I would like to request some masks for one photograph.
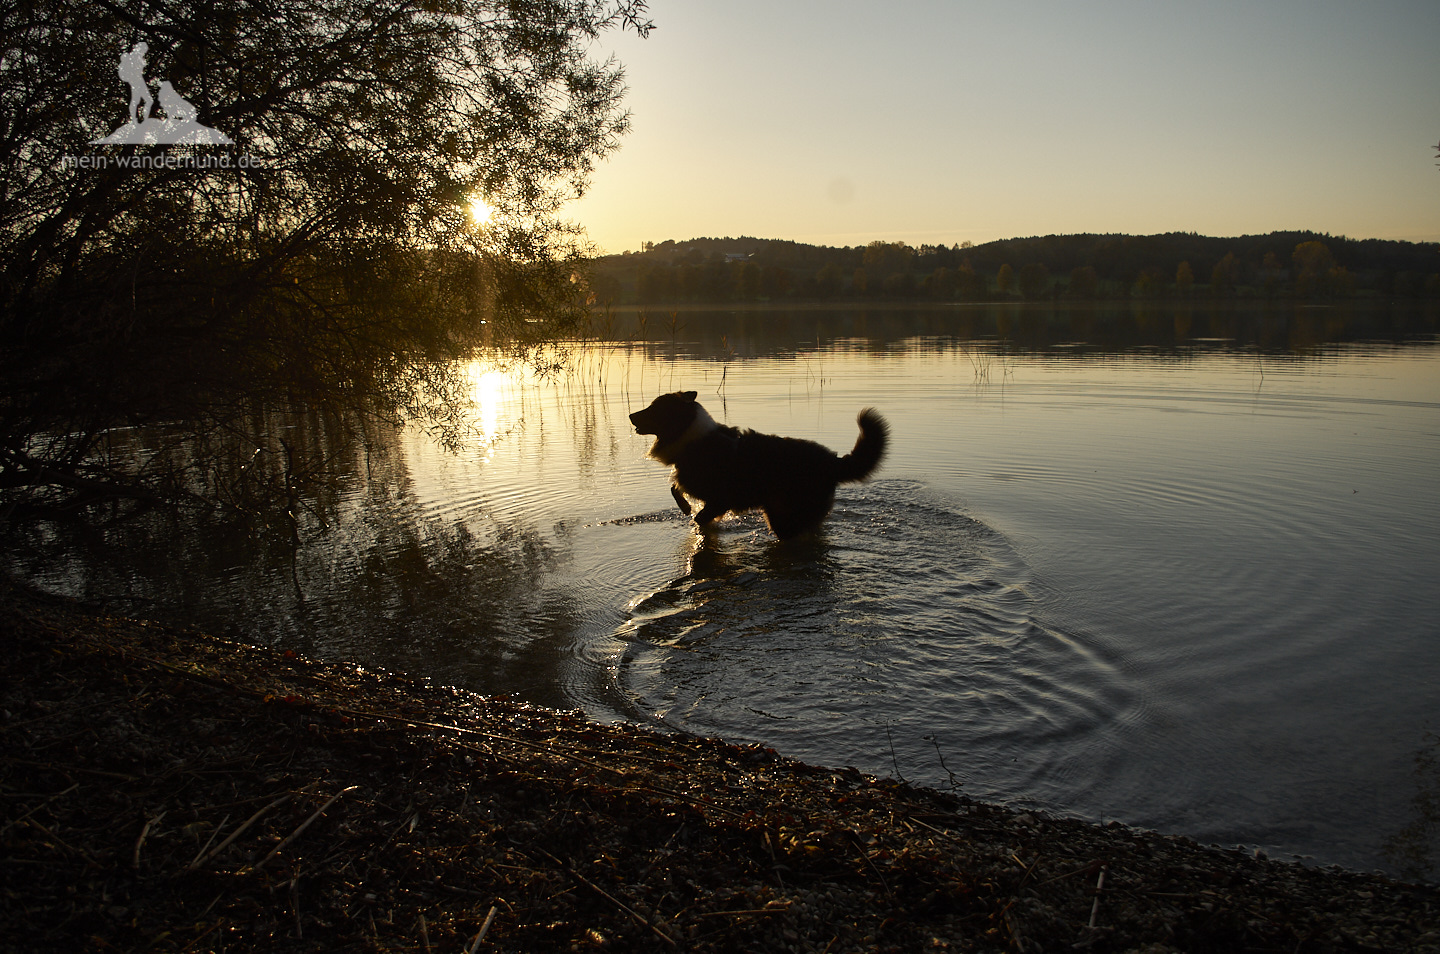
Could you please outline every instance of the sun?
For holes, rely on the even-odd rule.
[[[479,226],[483,226],[489,223],[494,214],[494,208],[481,196],[474,196],[469,203],[469,214],[472,224]]]

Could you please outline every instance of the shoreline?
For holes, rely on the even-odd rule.
[[[1440,951],[1440,887],[1202,847],[1186,838],[1012,810],[855,772],[807,765],[765,749],[617,725],[218,639],[204,634],[103,614],[0,584],[0,753],[5,861],[0,883],[0,950],[547,950],[1040,951]]]
[[[630,302],[608,306],[608,312],[617,315],[649,314],[654,315],[725,312],[734,313],[761,313],[846,310],[960,312],[1001,307],[1032,309],[1053,309],[1059,307],[1076,311],[1114,309],[1121,306],[1139,308],[1180,305],[1206,309],[1269,306],[1314,310],[1401,308],[1414,305],[1422,309],[1432,304],[1431,300],[1409,300],[1376,296],[1344,299],[1174,297],[1166,298],[1057,299],[935,300],[869,298],[797,299],[704,302],[698,301],[643,303]]]

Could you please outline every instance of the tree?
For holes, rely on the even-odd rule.
[[[762,271],[759,265],[752,261],[747,260],[742,262],[734,262],[730,263],[731,277],[735,294],[738,299],[746,301],[753,300],[760,296]]]
[[[877,240],[870,243],[865,247],[862,258],[866,279],[866,286],[871,293],[880,292],[892,297],[909,297],[913,292],[915,281],[910,269],[916,257],[915,250],[903,242],[891,243]]]
[[[984,277],[976,274],[970,262],[967,260],[962,262],[956,274],[957,294],[962,300],[973,301],[981,300],[986,297],[988,290]]]
[[[1021,293],[1027,300],[1035,300],[1045,297],[1048,293],[1050,282],[1050,275],[1046,266],[1040,263],[1031,263],[1022,267],[1019,273],[1018,282]]]
[[[637,273],[636,286],[637,297],[640,302],[649,304],[668,303],[674,300],[680,292],[677,286],[677,271],[669,266],[646,261],[642,263]]]
[[[1275,297],[1278,292],[1282,273],[1282,267],[1277,255],[1273,252],[1266,252],[1262,263],[1261,270],[1263,278],[1263,288],[1267,298]]]
[[[1098,279],[1095,269],[1090,265],[1074,267],[1070,273],[1068,288],[1068,293],[1070,297],[1078,299],[1089,299],[1094,298],[1098,290]]]
[[[1354,275],[1343,266],[1336,265],[1328,271],[1328,285],[1331,295],[1342,298],[1353,296],[1356,287]]]
[[[1182,261],[1177,268],[1176,277],[1175,281],[1177,290],[1181,295],[1188,295],[1192,288],[1194,283],[1194,276],[1193,271],[1188,261]]]
[[[942,266],[935,269],[925,277],[923,284],[926,295],[932,299],[943,300],[949,300],[955,297],[958,287],[958,276],[956,270]]]
[[[1164,280],[1163,274],[1155,268],[1146,268],[1138,275],[1134,285],[1133,292],[1134,297],[1143,298],[1150,298],[1156,296],[1163,284]]]
[[[908,272],[915,257],[915,251],[904,242],[890,243],[876,240],[866,246],[863,256],[863,264],[872,273],[884,277],[897,272]]]
[[[330,420],[421,421],[454,439],[467,387],[454,362],[483,344],[512,340],[519,349],[564,331],[584,312],[583,234],[557,217],[563,202],[584,191],[595,161],[615,148],[627,125],[621,67],[589,58],[592,41],[607,28],[650,29],[643,0],[451,0],[407,4],[384,0],[300,0],[286,4],[225,6],[182,0],[166,5],[21,4],[0,17],[0,309],[0,507],[72,511],[99,500],[217,499],[217,488],[264,470],[293,497],[296,470],[265,415],[277,408],[305,408]],[[145,43],[144,80],[171,84],[166,120],[188,117],[232,140],[234,146],[95,144],[123,123],[125,95],[110,64]],[[107,434],[159,422],[183,422],[191,443],[162,470],[107,456]],[[483,228],[467,222],[469,202],[480,195],[494,211]],[[252,463],[221,459],[226,443]]]
[[[917,282],[913,273],[907,272],[893,272],[886,276],[882,283],[882,288],[886,296],[898,298],[908,298],[914,296]]]
[[[840,293],[844,279],[844,271],[839,265],[832,261],[822,266],[816,274],[816,292],[819,297],[824,298],[834,297]]]
[[[1331,272],[1336,266],[1333,256],[1328,247],[1320,241],[1308,241],[1297,245],[1292,255],[1292,261],[1296,268],[1295,289],[1297,296],[1327,295],[1331,292],[1330,282]]]
[[[1233,294],[1237,279],[1239,264],[1233,252],[1227,252],[1225,256],[1216,263],[1212,270],[1210,280],[1211,290],[1214,295],[1224,295]]]
[[[762,298],[777,299],[782,298],[789,293],[792,281],[792,276],[789,270],[773,265],[768,265],[761,268],[759,293]]]
[[[851,279],[851,288],[855,294],[863,296],[869,294],[871,290],[871,283],[869,274],[863,265],[854,269]]]
[[[998,268],[996,280],[997,290],[1003,295],[1008,294],[1013,281],[1013,270],[1008,263],[1004,263]]]

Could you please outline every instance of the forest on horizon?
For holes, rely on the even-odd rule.
[[[945,301],[1104,300],[1184,298],[1291,299],[1440,299],[1440,244],[1351,238],[1294,230],[1226,239],[1179,232],[1155,235],[1081,234],[1006,239],[983,244],[923,245],[878,241],[851,247],[832,247],[746,237],[646,243],[641,251],[593,258],[590,278],[595,304],[612,306],[763,301],[890,300]]]

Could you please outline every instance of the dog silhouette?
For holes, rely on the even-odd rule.
[[[198,114],[196,108],[176,92],[172,85],[167,80],[162,80],[158,83],[160,104],[168,120],[183,124],[196,122]]]

